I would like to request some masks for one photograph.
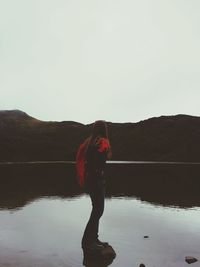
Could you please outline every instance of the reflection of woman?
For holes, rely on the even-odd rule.
[[[104,210],[105,188],[105,180],[104,173],[106,161],[107,159],[111,158],[112,154],[108,136],[107,126],[105,121],[96,121],[93,125],[92,133],[79,148],[77,155],[77,171],[79,178],[80,184],[83,185],[84,189],[90,196],[92,203],[92,211],[89,220],[85,229],[84,234],[82,240],[82,249],[102,249],[109,244],[106,242],[101,242],[98,238],[99,220],[102,215]],[[82,161],[79,159],[82,154]]]

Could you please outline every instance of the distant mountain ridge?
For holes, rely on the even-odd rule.
[[[113,153],[113,160],[145,160],[168,161],[200,161],[200,117],[178,114],[180,115],[155,117],[135,123],[128,122],[126,123],[116,123],[108,122],[109,136]],[[92,124],[85,125],[74,121],[64,121],[60,122],[52,121],[44,121],[38,120],[19,110],[0,110],[0,161],[18,161],[41,160],[75,160],[76,151],[79,145],[91,132]]]

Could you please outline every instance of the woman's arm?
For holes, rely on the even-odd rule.
[[[107,159],[111,159],[112,157],[112,152],[109,140],[108,141],[109,147],[108,148],[107,155]]]
[[[112,157],[112,152],[110,150],[107,155],[107,159],[111,159]]]

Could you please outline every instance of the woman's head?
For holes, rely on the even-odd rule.
[[[92,138],[96,138],[98,136],[106,138],[108,138],[108,134],[107,125],[105,121],[103,120],[98,120],[94,122],[92,132]]]
[[[89,138],[88,137],[85,141],[86,143],[86,147],[85,154],[87,154],[89,147],[94,145],[98,137],[106,138],[108,143],[109,148],[108,151],[107,158],[109,158],[110,159],[112,155],[111,148],[108,138],[108,131],[106,122],[103,120],[98,120],[93,123],[92,133]]]

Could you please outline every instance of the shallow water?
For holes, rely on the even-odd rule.
[[[199,187],[199,166],[158,166],[150,165],[146,167],[142,165],[132,166],[121,164],[116,165],[109,164],[106,174],[107,178],[107,189],[105,210],[100,222],[100,238],[109,242],[118,254],[110,266],[136,267],[143,263],[148,267],[165,267],[186,266],[185,257],[192,256],[200,259],[199,245],[200,241],[200,210]],[[0,199],[0,266],[23,267],[74,267],[83,266],[83,253],[81,247],[81,238],[91,210],[91,204],[88,196],[80,192],[75,181],[74,165],[58,164],[29,164],[27,165],[2,165],[0,169],[1,176]],[[98,263],[86,266],[102,267],[108,265]],[[191,266],[200,266],[199,260]]]
[[[147,266],[184,266],[188,265],[184,261],[186,256],[200,257],[199,247],[200,241],[200,208],[181,209],[177,208],[156,206],[133,198],[112,198],[106,200],[105,211],[101,219],[100,228],[100,235],[103,240],[108,240],[115,250],[117,255],[111,266],[138,266],[142,262]],[[85,195],[71,199],[49,198],[38,199],[18,210],[14,211],[4,210],[0,211],[0,262],[1,266],[56,266],[75,266],[73,267],[83,266],[83,256],[80,244],[82,236],[91,208],[90,199]],[[197,262],[192,266],[199,266]],[[147,235],[150,238],[143,238]]]

